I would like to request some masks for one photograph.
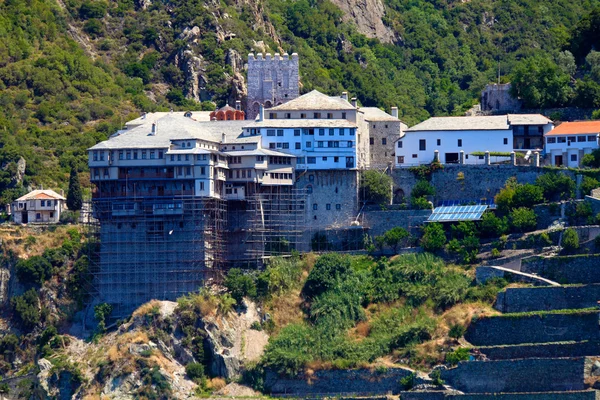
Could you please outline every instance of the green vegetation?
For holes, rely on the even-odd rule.
[[[20,296],[15,296],[11,298],[11,306],[19,322],[20,322],[24,329],[29,330],[33,329],[42,319],[42,314],[40,310],[40,303],[38,294],[36,290],[32,288]]]
[[[420,241],[421,246],[427,251],[431,252],[435,252],[441,250],[445,245],[447,240],[443,226],[441,223],[434,222],[425,225],[423,229],[423,235]]]
[[[19,260],[16,265],[16,271],[19,281],[26,283],[30,283],[41,284],[53,274],[53,266],[45,256],[34,256],[27,259]]]
[[[576,251],[579,247],[579,237],[576,231],[572,228],[568,228],[563,231],[562,241],[561,243],[564,250],[568,253]]]
[[[393,182],[390,176],[381,172],[373,170],[368,170],[361,173],[361,184],[360,191],[363,201],[375,204],[389,204],[391,198],[392,184]]]
[[[533,210],[524,207],[513,209],[510,213],[509,218],[514,229],[519,232],[525,232],[535,230],[537,225],[536,216]]]
[[[256,285],[251,277],[244,274],[240,269],[234,268],[229,271],[223,284],[231,294],[239,306],[242,302],[244,297],[255,297],[257,294],[257,290]]]
[[[98,328],[101,333],[106,329],[106,324],[113,310],[112,305],[106,303],[97,304],[94,308],[94,316],[98,323]]]
[[[83,205],[83,201],[82,192],[77,171],[73,167],[70,173],[68,193],[66,199],[66,203],[69,210],[74,211],[80,211]]]

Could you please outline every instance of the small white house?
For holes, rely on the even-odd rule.
[[[558,166],[579,167],[584,154],[588,154],[598,148],[598,137],[600,133],[600,121],[583,121],[579,122],[564,122],[556,128],[545,135],[545,149],[546,155],[552,166]]]
[[[551,121],[542,115],[518,115],[512,115],[461,117],[434,117],[405,130],[405,134],[396,143],[395,153],[396,157],[395,162],[396,167],[404,167],[432,163],[437,149],[439,156],[439,161],[444,164],[458,163],[471,164],[482,164],[484,158],[483,153],[487,151],[494,153],[504,153],[508,154],[514,150],[519,151],[541,151],[543,147],[543,134],[552,130],[553,126]],[[464,159],[460,160],[461,152],[464,152]]]
[[[11,206],[11,213],[13,218],[13,222],[17,224],[38,223],[58,223],[60,219],[60,215],[65,203],[66,199],[62,196],[52,190],[35,190],[15,200]]]

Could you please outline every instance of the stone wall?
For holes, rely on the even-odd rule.
[[[575,284],[600,283],[600,254],[587,255],[563,256],[549,258],[540,256],[529,257],[522,260],[521,265],[521,272],[535,273],[553,281],[565,284]]]
[[[317,394],[333,394],[356,393],[378,394],[397,393],[401,390],[400,380],[411,374],[411,370],[400,368],[390,368],[381,372],[366,369],[350,370],[325,370],[317,371],[309,376],[300,376],[296,378],[281,377],[271,371],[266,372],[265,387],[270,394],[298,394],[302,395]]]
[[[530,359],[491,361],[482,361],[460,362],[458,367],[442,371],[442,379],[456,389],[468,393],[493,393],[563,391],[584,390],[584,372],[585,358],[555,358],[553,359]]]
[[[420,233],[420,228],[431,214],[431,210],[389,210],[383,211],[379,210],[369,210],[363,212],[363,226],[369,228],[371,236],[378,236],[395,227],[401,227],[410,231],[411,234],[415,235]]]
[[[446,396],[446,399],[450,400],[484,400],[489,398],[491,400],[596,400],[600,399],[599,392],[593,390],[588,391],[560,392],[532,393],[517,393],[511,394],[507,393],[491,394],[459,395],[450,395]]]
[[[490,346],[507,344],[538,343],[568,341],[599,340],[600,334],[598,327],[598,312],[589,312],[584,312],[564,314],[545,314],[496,316],[490,317],[481,317],[473,321],[468,328],[464,338],[475,346],[485,345]]]
[[[582,342],[552,343],[532,344],[505,346],[479,347],[479,350],[491,360],[503,360],[527,358],[573,357],[580,357],[591,356],[600,354],[600,342],[596,341],[584,341]]]
[[[498,294],[494,307],[498,310],[504,313],[523,312],[547,310],[579,309],[583,308],[596,307],[597,303],[600,299],[600,283],[582,286],[550,287],[528,288],[509,288]]]

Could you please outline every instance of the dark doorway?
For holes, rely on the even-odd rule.
[[[555,166],[562,166],[563,164],[563,156],[561,155],[556,155],[555,158]]]
[[[531,147],[531,140],[529,138],[525,138],[524,141],[524,149],[530,149]]]
[[[454,163],[458,163],[459,161],[459,154],[457,153],[445,153],[445,163],[449,164]]]
[[[22,212],[21,222],[24,224],[27,224],[28,222],[28,213],[26,212]]]

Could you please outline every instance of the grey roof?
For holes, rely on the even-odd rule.
[[[465,130],[504,130],[509,128],[508,122],[506,116],[488,116],[462,117],[433,117],[407,129],[406,132],[425,131],[442,131]]]
[[[152,113],[147,113],[133,120],[129,121],[125,123],[126,127],[131,128],[137,126],[146,124],[150,124],[168,115],[183,116],[188,112],[154,112]],[[198,121],[210,121],[210,115],[211,111],[191,111],[191,119]]]
[[[552,123],[552,121],[544,116],[540,114],[508,114],[508,120],[511,125],[542,125]]]
[[[367,121],[388,121],[399,122],[401,121],[397,118],[376,107],[362,107],[358,110],[364,114],[364,119]]]
[[[292,157],[296,156],[289,154],[275,151],[267,149],[257,149],[255,150],[237,150],[227,151],[226,155],[233,156],[253,156],[258,155],[275,156]]]
[[[225,134],[225,142],[236,142],[243,130],[243,126],[247,124],[247,121],[211,121],[199,122],[187,117],[184,117],[182,113],[168,113],[156,121],[157,126],[155,135],[151,135],[151,125],[147,124],[143,124],[124,131],[119,135],[112,137],[108,140],[101,142],[90,148],[90,150],[115,149],[140,148],[168,148],[171,140],[184,138],[199,139],[220,143],[223,139],[223,134]]]
[[[50,199],[66,200],[66,198],[52,190],[48,189],[42,189],[38,190],[34,190],[22,196],[14,201],[22,201],[34,199]]]
[[[248,122],[244,127],[247,128],[320,128],[357,128],[356,124],[350,121],[343,119],[268,119],[261,121]]]
[[[310,92],[283,104],[267,109],[270,111],[290,111],[313,110],[352,110],[356,109],[352,104],[340,97],[332,97],[324,94],[316,90]]]

